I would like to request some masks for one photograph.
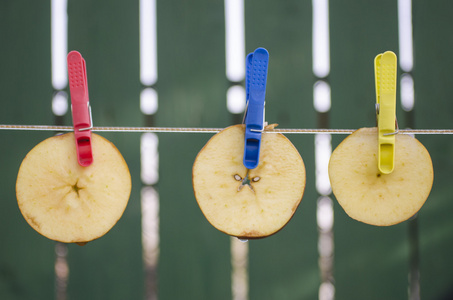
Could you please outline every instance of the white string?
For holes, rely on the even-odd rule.
[[[130,132],[143,133],[147,132],[164,133],[217,133],[225,128],[195,128],[173,127],[94,127],[90,129],[94,132]],[[265,133],[303,134],[315,134],[319,133],[334,134],[350,134],[356,130],[353,129],[274,129],[270,130],[264,130]],[[36,131],[73,131],[73,126],[60,126],[38,125],[0,125],[0,130],[13,130]],[[444,134],[453,134],[453,129],[399,129],[399,134],[429,134],[433,135]]]

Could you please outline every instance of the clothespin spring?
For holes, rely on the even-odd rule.
[[[90,127],[82,128],[81,128],[77,131],[85,131],[92,130],[94,126],[93,125],[93,120],[92,115],[91,104],[90,106],[88,102],[88,108],[90,120]]]
[[[395,128],[396,128],[395,132],[391,133],[385,133],[382,135],[387,136],[395,135],[399,133],[399,127],[396,115],[395,117]],[[375,105],[376,111],[376,115],[380,114],[379,113],[379,109],[380,107],[379,103],[376,103]],[[377,120],[376,118],[376,122],[377,124]]]

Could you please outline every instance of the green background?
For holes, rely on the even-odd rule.
[[[224,2],[219,0],[157,0],[158,27],[159,109],[153,119],[153,126],[196,127],[226,127],[241,119],[227,112],[225,95],[229,85],[225,75]],[[157,187],[160,199],[160,255],[157,273],[159,299],[231,299],[230,239],[207,223],[196,203],[191,186],[191,169],[195,156],[212,135],[205,134],[160,133],[159,138],[159,180]],[[79,50],[87,61],[89,90],[95,126],[143,126],[148,124],[140,111],[139,96],[142,87],[139,78],[139,1],[70,0],[68,6],[68,50]],[[319,119],[313,108],[312,39],[312,1],[273,1],[245,0],[246,53],[260,46],[268,49],[270,56],[266,101],[266,120],[283,128],[317,128]],[[354,128],[375,126],[375,101],[373,59],[379,53],[390,49],[398,54],[397,1],[361,1],[343,0],[330,2],[330,32],[332,108],[328,115],[330,128]],[[50,1],[1,0],[0,6],[0,124],[52,125],[56,122],[51,110]],[[131,198],[123,217],[107,235],[83,247],[68,245],[69,280],[67,290],[69,299],[144,299],[145,278],[142,257],[140,197],[140,133],[104,133],[122,152],[130,168],[133,182]],[[23,131],[0,131],[0,299],[55,299],[55,243],[37,234],[21,216],[15,197],[15,180],[20,163],[29,150],[52,133]],[[291,222],[279,233],[269,238],[249,242],[249,299],[317,299],[320,277],[318,265],[314,155],[314,136],[290,136],[306,163],[307,185],[303,200]],[[409,222],[383,228],[366,225],[350,219],[335,201],[335,262],[334,267],[336,299],[406,299],[409,267]],[[451,128],[452,103],[450,90],[453,80],[448,68],[453,67],[452,2],[413,0],[415,109],[411,116],[397,106],[399,125],[422,129]],[[431,153],[436,177],[431,194],[418,216],[420,255],[421,299],[450,299],[453,285],[453,209],[451,175],[453,163],[453,140],[449,135],[417,136]],[[333,136],[333,149],[345,137]],[[63,124],[72,125],[69,113],[63,119]]]

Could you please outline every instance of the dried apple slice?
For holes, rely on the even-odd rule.
[[[346,138],[333,152],[329,164],[329,173],[332,190],[337,200],[348,215],[352,218],[365,223],[380,226],[387,226],[396,224],[408,219],[417,213],[425,202],[431,190],[433,182],[433,167],[429,153],[418,140],[408,135],[402,134],[396,135],[395,148],[395,167],[393,172],[389,174],[382,174],[378,169],[377,155],[378,147],[377,128],[363,128],[356,131]]]
[[[131,179],[128,167],[121,154],[113,144],[101,136],[92,133],[92,148],[94,161],[89,167],[83,167],[78,164],[73,132],[49,138],[38,144],[27,154],[22,163],[19,170],[16,183],[16,194],[19,208],[25,219],[31,227],[44,236],[50,239],[67,243],[77,243],[82,244],[100,237],[109,231],[121,217],[127,205],[131,189]]]
[[[196,199],[201,210],[209,222],[217,229],[229,235],[246,239],[261,238],[274,234],[286,225],[292,217],[302,198],[305,186],[305,167],[302,159],[297,150],[287,138],[281,134],[275,133],[263,133],[262,138],[259,164],[257,168],[249,170],[243,165],[244,141],[244,125],[236,125],[227,128],[212,137],[197,156],[193,166],[193,186]]]

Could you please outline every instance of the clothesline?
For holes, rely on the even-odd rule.
[[[147,132],[164,133],[216,133],[225,128],[204,128],[170,127],[94,127],[90,129],[94,132],[134,132],[143,133]],[[264,131],[270,133],[299,134],[315,134],[319,133],[334,134],[351,134],[355,129],[274,129]],[[13,130],[36,131],[73,131],[73,126],[67,126],[37,125],[0,125],[0,130]],[[405,134],[453,134],[453,129],[399,129],[398,133]]]

